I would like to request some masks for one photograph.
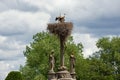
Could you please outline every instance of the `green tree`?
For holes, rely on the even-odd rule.
[[[112,66],[111,68],[109,64],[105,64],[101,59],[99,59],[92,57],[93,58],[89,58],[88,62],[89,66],[88,71],[89,72],[88,77],[89,75],[89,80],[109,80],[107,79],[111,80],[114,80],[113,75],[112,77],[113,73],[113,69]],[[112,79],[109,79],[110,78]]]
[[[101,77],[101,74],[104,78],[104,80],[109,80],[107,79],[112,80],[119,80],[120,78],[119,74],[120,76],[120,37],[114,37],[112,38],[106,37],[99,39],[97,43],[98,44],[96,44],[99,49],[99,51],[93,54],[91,58],[91,60],[92,62],[90,63],[93,63],[97,61],[100,61],[95,64],[93,64],[91,65],[95,67],[93,69],[99,70],[99,75],[97,76]],[[98,72],[93,70],[92,70],[94,72]],[[97,59],[95,60],[93,61],[93,59]]]
[[[58,41],[57,37],[50,34],[46,32],[40,32],[42,33],[37,33],[37,34],[33,36],[33,42],[30,43],[30,46],[26,46],[26,50],[24,52],[24,56],[25,56],[27,61],[26,62],[25,66],[21,66],[20,71],[21,71],[23,75],[25,80],[39,80],[39,78],[41,75],[44,79],[45,80],[47,79],[47,75],[49,68],[48,60],[50,52],[52,51],[50,50],[54,50],[55,54],[54,52],[55,60],[55,72],[58,69],[59,65],[60,48],[59,39]],[[75,53],[74,54],[76,57],[76,72],[79,73],[79,68],[80,70],[79,64],[81,63],[80,60],[81,62],[83,58],[82,51],[83,47],[81,43],[77,44],[76,45],[73,41],[73,38],[71,37],[69,37],[65,45],[65,64],[69,69],[69,57],[71,53]],[[77,78],[80,78],[80,76],[77,76]]]
[[[11,71],[7,76],[5,79],[6,80],[23,80],[21,73],[18,71]]]
[[[37,75],[34,79],[35,80],[45,80],[46,79],[44,75],[40,74],[41,75]]]

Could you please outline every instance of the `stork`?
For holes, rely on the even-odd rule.
[[[55,18],[55,21],[62,22],[66,21],[65,20],[65,13],[64,16],[61,16],[61,15]]]

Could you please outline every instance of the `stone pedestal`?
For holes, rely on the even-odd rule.
[[[61,79],[57,79],[60,80],[75,80],[71,78],[59,78]]]
[[[74,72],[75,73],[71,73],[71,75],[73,79],[74,80],[76,80],[76,73]]]
[[[63,70],[65,71],[58,71],[56,74],[57,79],[60,80],[72,80],[72,78],[70,74],[67,70]]]
[[[48,80],[57,80],[56,77],[56,73],[54,72],[49,72],[48,75]]]
[[[74,73],[69,74],[71,73],[66,70],[62,70],[64,71],[59,71],[55,73],[56,72],[49,72],[48,75],[48,80],[76,80],[76,74]]]

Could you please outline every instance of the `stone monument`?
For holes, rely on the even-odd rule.
[[[65,22],[65,14],[64,16],[60,16],[56,17],[56,18],[55,20],[59,22],[55,23],[49,23],[47,28],[49,31],[51,33],[58,36],[58,37],[60,41],[60,67],[59,67],[57,72],[54,72],[54,62],[53,51],[52,53],[49,57],[50,65],[50,69],[48,75],[48,80],[76,80],[75,75],[75,66],[74,68],[75,62],[75,57],[74,59],[73,55],[71,55],[70,60],[70,67],[71,65],[70,70],[70,72],[69,72],[64,64],[64,58],[65,48],[64,50],[65,43],[67,39],[67,38],[71,33],[73,26],[72,22]]]

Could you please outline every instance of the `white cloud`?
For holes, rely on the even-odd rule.
[[[25,44],[22,44],[22,42],[13,40],[11,39],[10,41],[9,38],[4,36],[0,36],[0,40],[1,38],[0,43],[0,49],[5,50],[20,50],[24,48],[25,48]]]
[[[2,36],[0,36],[0,43],[3,43],[6,39],[6,37]]]
[[[27,3],[23,0],[11,0],[13,1],[9,0],[0,0],[0,12],[2,12],[13,9],[16,10],[28,12],[31,12],[38,11],[38,8]]]
[[[32,34],[37,32],[40,31],[47,29],[46,28],[46,26],[45,26],[49,20],[50,17],[49,14],[42,12],[30,13],[32,12],[23,12],[15,10],[10,10],[8,11],[7,11],[0,13],[0,34],[6,35],[10,35],[11,33],[11,35],[22,34],[22,35],[26,33],[32,33]]]
[[[73,40],[74,38],[75,43],[80,43],[80,41],[83,45],[84,49],[83,48],[83,53],[84,57],[87,57],[99,49],[96,47],[96,43],[98,39],[94,37],[93,37],[89,34],[84,34],[76,33],[71,34],[73,35]]]
[[[1,64],[0,71],[0,79],[2,79],[3,80],[7,73],[6,71],[10,70],[8,69],[9,65],[10,64],[5,63],[2,61],[0,61],[0,66]]]

